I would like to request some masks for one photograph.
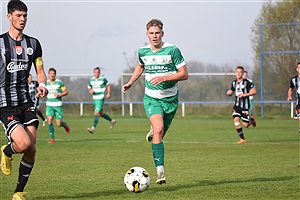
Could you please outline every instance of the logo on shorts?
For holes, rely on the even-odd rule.
[[[10,121],[14,120],[14,115],[12,115],[6,118],[8,119],[6,120]]]
[[[151,114],[151,108],[149,108],[148,111],[149,114]]]

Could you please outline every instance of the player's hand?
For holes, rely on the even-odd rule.
[[[91,94],[94,94],[94,90],[90,89],[92,90],[89,90],[90,95]]]
[[[47,88],[42,86],[38,86],[40,87],[37,87],[37,92],[36,96],[39,97],[43,98],[43,97],[47,96],[48,92]]]
[[[232,90],[228,90],[227,93],[228,96],[231,96],[232,94]]]
[[[287,101],[291,101],[292,99],[292,97],[290,96],[288,96]]]
[[[129,83],[128,83],[124,85],[123,85],[122,89],[122,93],[125,94],[126,93],[126,89],[127,90],[133,85]]]
[[[166,81],[166,78],[163,76],[155,76],[157,77],[153,77],[150,81],[150,84],[155,85],[155,86],[160,84],[161,83]]]
[[[238,98],[246,97],[246,94],[242,93],[238,95]]]
[[[59,97],[59,93],[55,92],[54,95],[56,98]]]
[[[107,94],[106,97],[108,100],[110,98],[110,94]]]

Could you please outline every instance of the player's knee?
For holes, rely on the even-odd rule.
[[[240,122],[234,122],[234,126],[237,127],[239,127],[240,126]]]
[[[159,135],[159,136],[163,136],[164,134],[164,128],[160,126],[154,126],[153,129],[153,133]]]
[[[30,155],[35,155],[36,151],[36,146],[32,144],[27,150]]]
[[[15,150],[19,153],[21,153],[25,151],[30,148],[31,144],[32,144],[31,141],[32,140],[27,139],[29,140],[23,139],[25,140],[21,140],[19,141],[14,143],[15,145],[14,149],[15,148],[16,148]]]
[[[246,128],[247,128],[252,124],[249,122],[243,122],[243,126]]]

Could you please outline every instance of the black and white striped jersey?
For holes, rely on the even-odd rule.
[[[296,105],[299,105],[300,101],[299,103],[300,99],[300,77],[299,79],[298,75],[294,77],[293,77],[290,82],[289,87],[293,89],[293,90],[296,89],[296,101],[297,101]]]
[[[239,99],[238,95],[244,93],[249,93],[251,89],[255,87],[249,80],[245,79],[244,79],[239,82],[236,80],[233,81],[231,85],[231,89],[234,93],[235,99],[235,106],[237,106],[243,109],[250,109],[250,100],[249,96],[240,98]]]
[[[36,58],[42,57],[42,50],[41,46],[39,42],[36,38],[31,37],[24,34],[22,40],[16,41],[10,37],[8,32],[0,35],[0,107],[13,106],[18,106],[22,104],[30,101],[30,97],[28,91],[28,76],[30,72],[32,65]]]

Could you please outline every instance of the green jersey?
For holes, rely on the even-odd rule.
[[[186,64],[184,59],[179,49],[174,45],[168,43],[164,43],[161,49],[155,52],[151,50],[151,45],[148,45],[139,49],[138,53],[139,59],[139,63],[144,66],[145,80],[145,94],[153,98],[170,100],[172,97],[177,98],[178,96],[178,86],[177,81],[168,82],[164,82],[156,86],[150,84],[150,81],[153,77],[173,74],[178,72],[178,69]]]
[[[94,101],[96,99],[104,99],[105,94],[106,86],[110,84],[109,83],[106,78],[102,77],[97,78],[97,79],[94,77],[90,79],[88,86],[88,88],[93,90],[94,91],[93,96]]]
[[[60,97],[55,97],[55,93],[61,94],[66,88],[64,84],[61,80],[57,79],[52,83],[50,83],[50,80],[47,80],[46,87],[48,89],[48,93],[46,102],[46,106],[62,106],[62,98]]]
[[[255,86],[253,81],[250,79],[248,79],[251,84],[252,88]],[[253,100],[253,96],[249,96],[249,99],[252,100]]]

